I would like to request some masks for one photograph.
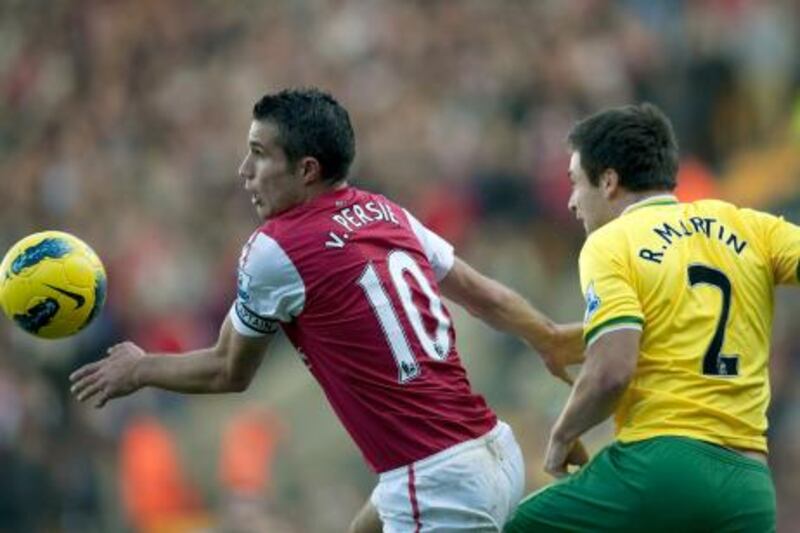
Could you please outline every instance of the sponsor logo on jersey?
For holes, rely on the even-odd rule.
[[[584,318],[584,323],[588,323],[599,308],[601,304],[601,300],[597,294],[594,288],[593,281],[588,286],[585,297],[586,301],[586,306]]]

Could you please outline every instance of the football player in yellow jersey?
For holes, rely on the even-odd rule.
[[[714,200],[681,203],[674,197],[679,152],[670,121],[654,106],[647,104],[605,110],[578,123],[569,135],[571,154],[569,173],[574,188],[568,205],[585,227],[588,236],[580,256],[580,278],[586,301],[584,334],[587,347],[586,360],[566,405],[552,431],[544,468],[560,480],[525,499],[505,531],[714,531],[766,532],[775,530],[775,491],[767,464],[766,413],[769,401],[768,361],[775,285],[800,283],[800,227],[772,215]],[[613,414],[616,422],[616,440],[576,472],[568,475],[569,455],[579,436]]]

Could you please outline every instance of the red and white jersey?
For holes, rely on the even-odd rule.
[[[383,197],[348,186],[323,195],[268,220],[247,242],[240,258],[237,300],[229,313],[236,331],[247,336],[262,335],[279,323],[323,389],[331,405],[373,469],[382,472],[417,461],[456,444],[483,435],[494,427],[497,419],[482,397],[473,393],[457,352],[451,317],[440,297],[438,283],[454,264],[453,246],[429,230],[402,208]]]

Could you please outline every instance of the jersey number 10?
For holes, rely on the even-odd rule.
[[[387,263],[392,284],[400,299],[404,313],[425,353],[432,358],[440,361],[445,360],[450,351],[451,337],[449,331],[451,322],[444,310],[439,296],[427,279],[419,266],[407,252],[400,250],[394,250],[388,254]],[[366,267],[357,282],[364,291],[379,322],[390,347],[398,368],[400,384],[407,382],[420,375],[420,366],[409,343],[396,311],[380,280],[375,266],[371,261]],[[406,274],[410,275],[418,285],[427,298],[430,312],[437,322],[433,337],[426,331],[420,311],[414,302]]]

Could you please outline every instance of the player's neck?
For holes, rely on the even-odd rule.
[[[308,203],[319,197],[345,188],[349,186],[348,181],[344,180],[334,184],[330,184],[323,182],[318,182],[311,185],[307,188],[304,203]]]
[[[661,190],[651,190],[636,192],[624,191],[613,204],[613,208],[616,216],[619,216],[626,212],[630,207],[656,197],[661,197],[667,195],[673,195],[673,191]]]

